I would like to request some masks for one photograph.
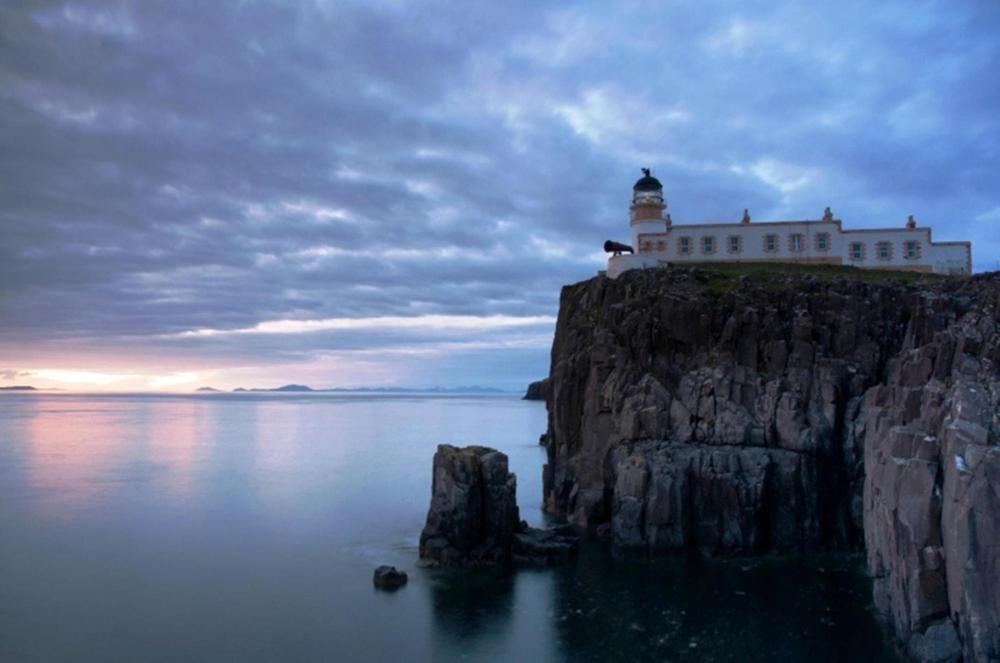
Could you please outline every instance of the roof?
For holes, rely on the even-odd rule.
[[[642,168],[644,176],[638,180],[636,182],[633,188],[636,191],[658,191],[663,189],[661,182],[653,176],[648,168]]]

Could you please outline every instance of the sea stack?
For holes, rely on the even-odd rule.
[[[508,471],[508,460],[506,455],[488,447],[478,446],[457,447],[442,443],[433,458],[432,500],[420,539],[420,557],[425,563],[442,566],[474,566],[509,562],[512,539],[519,526],[519,514],[516,502],[516,476]]]
[[[516,497],[516,476],[508,471],[508,457],[497,450],[481,446],[457,447],[442,443],[434,454],[431,504],[420,540],[420,557],[425,566],[470,567],[515,563],[537,565],[549,565],[566,561],[576,555],[580,541],[569,526],[541,529],[532,528],[519,519]]]

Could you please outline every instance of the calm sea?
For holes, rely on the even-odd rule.
[[[432,456],[438,442],[491,445],[507,453],[517,477],[522,519],[540,525],[542,449],[536,444],[546,420],[543,404],[502,396],[459,396],[224,394],[182,396],[134,395],[4,394],[0,396],[0,661],[546,661],[550,660],[811,661],[894,660],[870,613],[867,586],[855,559],[833,558],[802,563],[767,561],[699,564],[678,559],[615,562],[598,544],[585,546],[577,563],[555,569],[523,570],[511,574],[442,572],[416,569],[417,541],[429,501]],[[385,562],[409,571],[411,583],[396,593],[376,592],[370,579],[374,567]]]

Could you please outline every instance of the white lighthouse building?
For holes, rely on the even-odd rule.
[[[663,266],[671,264],[725,262],[773,262],[842,265],[849,265],[865,269],[884,269],[946,274],[971,274],[971,243],[967,241],[933,242],[930,227],[919,226],[911,215],[902,227],[890,228],[845,230],[829,208],[817,219],[752,222],[746,209],[740,221],[683,225],[673,225],[660,181],[644,168],[642,177],[634,184],[630,216],[633,254],[616,252],[609,259],[606,274],[613,278],[630,269]]]

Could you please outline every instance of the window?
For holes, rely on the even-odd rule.
[[[681,255],[689,255],[691,252],[691,237],[680,237],[678,240],[678,253]]]
[[[830,250],[830,237],[829,233],[819,233],[814,236],[815,242],[815,250],[821,252],[826,252]]]
[[[920,258],[920,242],[913,240],[904,241],[904,258],[912,260]]]
[[[729,253],[742,253],[742,237],[733,235],[727,238],[727,247]]]
[[[770,253],[777,252],[778,248],[778,236],[775,234],[768,234],[764,236],[764,251]]]
[[[716,250],[716,241],[714,236],[706,236],[702,238],[702,254],[714,254]]]
[[[864,259],[864,244],[860,242],[852,242],[849,246],[849,256],[851,260],[859,261]]]
[[[666,250],[666,242],[663,240],[659,240],[656,244],[656,250],[662,252]]]
[[[888,241],[880,241],[876,243],[876,255],[879,260],[886,261],[891,260],[892,256],[892,244]]]
[[[803,235],[798,233],[794,233],[789,236],[789,250],[792,252],[802,252],[804,245],[804,239]]]

